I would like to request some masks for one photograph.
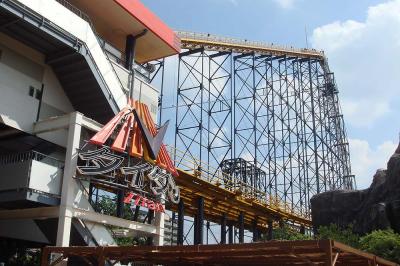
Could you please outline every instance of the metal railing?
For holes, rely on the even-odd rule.
[[[173,147],[167,145],[167,149],[172,159],[175,158],[175,164],[184,169],[181,170],[188,172],[198,178],[206,181],[214,185],[235,193],[245,200],[252,200],[265,205],[273,209],[277,210],[300,217],[304,219],[309,219],[308,214],[303,212],[299,209],[293,209],[290,202],[285,202],[281,199],[275,196],[259,190],[242,181],[237,179],[230,175],[223,172],[218,168],[210,166],[204,162],[202,162],[188,154]]]
[[[45,163],[56,167],[61,168],[64,166],[64,162],[60,160],[50,156],[41,153],[36,151],[31,150],[31,151],[20,152],[16,153],[1,155],[0,158],[0,165],[15,164],[29,161],[33,160],[41,162],[45,161]]]
[[[92,24],[92,23],[88,15],[67,1],[65,0],[55,0],[59,3],[75,14],[77,15],[88,22],[91,26]]]
[[[108,59],[113,61],[122,66],[124,66],[125,53],[121,51],[113,45],[105,40],[99,35],[95,29],[94,25],[91,20],[89,15],[82,11],[78,8],[70,3],[66,0],[56,0],[56,1],[75,14],[87,22],[98,39],[98,41]],[[134,68],[137,74],[138,74],[144,78],[148,81],[150,80],[150,72],[144,67],[140,64],[135,62]],[[113,69],[115,75],[117,75],[116,71]],[[117,76],[118,80],[120,78]]]
[[[284,45],[280,45],[276,44],[257,41],[253,41],[245,39],[239,39],[227,37],[218,36],[206,33],[199,33],[184,31],[175,31],[182,40],[183,43],[186,40],[191,40],[204,41],[216,43],[236,45],[245,47],[249,47],[270,50],[278,50],[284,53],[287,52],[292,53],[296,53],[300,54],[303,53],[312,54],[319,57],[324,57],[324,52],[311,48],[312,49],[304,48],[296,48],[292,46]]]
[[[125,53],[121,51],[110,43],[103,39],[100,35],[95,32],[93,26],[92,29],[95,33],[98,39],[98,41],[106,56],[108,60],[114,62],[119,65],[125,68]],[[135,63],[133,67],[135,71],[135,73],[144,78],[149,84],[150,80],[150,71],[148,71],[145,67],[140,64],[136,62]],[[113,69],[114,73],[118,76],[118,75],[115,70],[116,69]]]
[[[105,80],[96,62],[93,57],[87,44],[72,34],[56,24],[36,12],[18,1],[12,0],[14,1],[4,1],[3,3],[7,4],[9,7],[19,11],[20,12],[22,11],[24,15],[23,18],[24,20],[30,22],[33,26],[39,27],[50,30],[63,38],[78,50],[82,48],[88,53],[85,53],[89,56],[93,66],[99,74],[99,77],[104,85],[108,95],[113,103],[114,106],[118,106],[115,99],[112,97],[112,93]],[[58,2],[64,0],[57,0]],[[64,6],[64,4],[60,3]]]

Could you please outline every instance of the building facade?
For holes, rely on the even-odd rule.
[[[133,209],[131,213],[121,210],[121,196],[113,190],[91,185],[87,181],[76,178],[76,167],[79,161],[78,154],[82,146],[127,104],[128,95],[148,106],[152,119],[156,121],[159,92],[150,82],[155,66],[147,63],[179,52],[179,40],[173,31],[138,1],[114,0],[93,1],[85,0],[7,0],[0,3],[0,127],[0,237],[4,246],[40,247],[46,245],[68,246],[73,245],[116,245],[118,236],[147,239],[149,244],[163,245],[164,239],[164,220],[171,221],[164,213],[149,214],[148,208]],[[108,198],[113,204],[110,211],[104,211]],[[169,238],[174,238],[174,232],[169,232]],[[5,251],[0,260],[6,261]]]

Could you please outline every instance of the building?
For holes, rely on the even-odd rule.
[[[146,217],[143,208],[135,221],[123,216],[119,206],[116,215],[96,212],[93,200],[105,195],[114,195],[108,191],[101,191],[87,182],[75,178],[79,149],[108,121],[126,105],[128,94],[147,105],[153,120],[157,117],[158,89],[149,84],[155,66],[146,63],[180,52],[179,40],[173,31],[137,0],[104,0],[100,1],[82,0],[7,0],[0,3],[0,223],[0,237],[4,247],[18,246],[39,247],[46,245],[68,246],[73,245],[115,245],[115,233],[128,232],[130,236],[143,236],[153,240],[154,244],[162,245],[164,234],[164,214],[158,213],[143,222],[139,217]],[[122,195],[116,195],[120,204]]]

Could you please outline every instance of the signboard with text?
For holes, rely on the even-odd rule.
[[[163,198],[174,203],[178,203],[180,198],[179,188],[176,186],[174,178],[178,173],[162,141],[165,135],[168,125],[168,121],[158,129],[151,117],[148,107],[144,104],[137,101],[130,101],[129,105],[123,109],[86,143],[79,152],[80,163],[77,167],[78,178],[83,178],[106,188],[122,190],[126,192],[124,202],[148,208],[157,212],[164,212],[164,207],[162,203]]]

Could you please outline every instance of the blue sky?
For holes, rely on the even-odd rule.
[[[354,1],[342,0],[185,0],[142,0],[143,3],[174,29],[210,33],[219,35],[300,47],[306,47],[305,27],[307,31],[309,46],[324,50],[328,58],[331,69],[335,74],[340,92],[340,97],[349,138],[353,171],[356,175],[359,189],[368,187],[377,168],[386,168],[386,162],[399,142],[400,118],[400,0],[385,1],[371,0],[360,0]]]

